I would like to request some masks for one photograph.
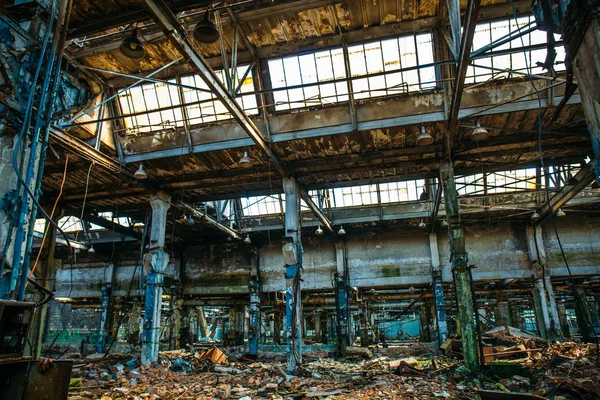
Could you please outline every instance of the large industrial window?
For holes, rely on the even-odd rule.
[[[302,85],[311,85],[293,89],[274,90],[273,94],[276,110],[283,110],[335,103],[348,100],[347,82],[330,83],[326,82],[347,77],[345,67],[342,48],[338,48],[297,56],[292,56],[269,60],[268,65],[272,87],[276,89]]]
[[[343,207],[358,206],[378,204],[377,185],[373,184],[374,185],[368,185],[345,187],[333,189],[333,194],[335,207]]]
[[[481,82],[493,79],[523,76],[510,71],[516,71],[521,73],[544,74],[543,68],[537,64],[545,61],[547,50],[544,45],[546,44],[546,32],[537,29],[491,50],[492,56],[483,54],[473,57],[472,64],[468,69],[465,83]],[[527,16],[516,19],[511,19],[481,23],[477,25],[473,41],[472,50],[475,51],[512,33],[514,34],[522,32],[535,25],[534,16]],[[554,67],[557,71],[564,70],[565,51],[563,46],[556,46],[557,54]],[[556,41],[561,40],[556,34]]]
[[[415,68],[420,65],[434,63],[433,52],[433,42],[431,33],[417,34],[352,46],[348,47],[351,73],[352,77],[388,72],[382,75],[353,80],[353,92],[356,99],[397,94],[434,88],[436,85],[435,70],[433,66],[425,68]],[[402,69],[402,72],[389,72]]]
[[[198,91],[191,89],[184,88],[183,93],[184,103],[197,103],[186,107],[186,110],[190,125],[193,125],[232,118],[222,102],[216,99],[216,95],[212,93]],[[237,98],[238,103],[243,107],[247,114],[254,115],[258,112],[255,94],[243,95]],[[208,87],[199,75],[181,77],[182,84],[208,90]],[[253,78],[250,72],[241,85],[240,93],[246,93],[254,91]],[[225,82],[225,71],[215,71],[221,82]],[[238,77],[243,75],[247,67],[238,67],[237,72]]]
[[[389,203],[413,201],[419,200],[425,186],[425,180],[413,180],[409,181],[385,183],[379,184],[381,203]]]
[[[188,86],[196,87],[205,91],[195,90],[191,88],[182,88],[180,98],[179,88],[174,85],[163,83],[153,83],[136,86],[122,93],[118,97],[126,129],[128,134],[134,134],[160,131],[182,127],[186,118],[189,125],[193,125],[221,120],[230,119],[231,116],[221,102],[217,100],[215,95],[209,92],[209,88],[198,75],[181,77],[181,84]],[[258,114],[255,94],[250,95],[241,95],[236,99],[248,114]],[[254,91],[252,74],[250,71],[240,86],[240,94]],[[240,77],[244,76],[247,66],[238,67],[237,73]],[[225,72],[221,70],[216,72],[217,77],[225,83]],[[167,82],[176,83],[173,78]],[[185,108],[186,115],[184,117],[183,108]],[[139,113],[140,115],[127,116]]]
[[[280,196],[284,195],[276,194],[275,195],[257,196],[241,198],[242,214],[245,216],[253,216],[273,214],[278,214],[282,213],[283,201]]]
[[[524,169],[512,171],[507,171],[487,174],[487,179],[488,193],[502,193],[514,191],[531,190],[536,190],[536,177],[537,175],[535,167],[529,169]]]

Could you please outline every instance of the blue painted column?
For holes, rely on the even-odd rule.
[[[160,337],[161,308],[163,288],[164,272],[165,268],[169,261],[169,255],[164,251],[167,216],[170,205],[170,197],[166,195],[162,194],[155,197],[150,201],[152,208],[152,223],[150,235],[150,241],[149,252],[144,255],[143,260],[144,268],[147,273],[142,340],[142,352],[141,356],[143,365],[148,365],[152,362],[158,360],[159,345]]]
[[[441,346],[448,336],[448,332],[446,318],[445,298],[444,297],[442,281],[442,275],[440,267],[440,262],[438,249],[437,236],[436,231],[429,234],[432,263],[432,277],[434,300],[435,298],[436,324],[438,341]]]
[[[251,278],[248,285],[250,292],[249,321],[249,330],[248,337],[249,353],[252,357],[257,355],[259,342],[261,321],[260,302],[260,279],[258,271],[258,254],[254,249],[251,253]]]
[[[97,344],[97,353],[104,353],[106,342],[106,324],[108,316],[110,288],[110,286],[106,286],[101,289],[102,296],[101,305],[101,311],[99,324]]]
[[[285,268],[286,288],[286,316],[284,329],[287,341],[287,358],[288,372],[292,375],[296,373],[297,366],[302,363],[302,313],[300,279],[302,266],[302,251],[300,217],[300,199],[298,187],[294,178],[283,178],[283,188],[286,196],[285,207],[285,234],[284,243],[282,248]]]
[[[336,354],[343,355],[347,346],[350,344],[349,323],[348,298],[348,275],[346,263],[346,246],[345,241],[341,240],[336,242],[336,264],[337,266],[335,276],[336,304]]]

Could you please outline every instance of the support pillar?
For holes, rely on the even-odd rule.
[[[128,343],[132,345],[136,345],[139,341],[140,329],[140,304],[138,300],[134,299],[129,323],[128,326],[129,331],[128,338]]]
[[[250,356],[257,356],[259,341],[261,330],[260,294],[261,290],[258,266],[258,252],[254,249],[251,253],[251,277],[248,285],[250,292],[249,321],[248,339],[249,353]]]
[[[160,336],[161,307],[163,290],[164,272],[165,268],[169,261],[169,255],[164,251],[166,230],[167,216],[170,205],[170,197],[166,195],[162,194],[155,197],[150,201],[152,209],[152,222],[150,236],[150,248],[148,253],[144,254],[143,262],[147,275],[145,298],[145,305],[142,342],[142,348],[141,357],[143,365],[148,365],[153,362],[158,360]]]
[[[472,280],[468,265],[468,258],[465,246],[465,239],[463,230],[459,227],[459,206],[453,168],[450,164],[443,164],[441,171],[444,191],[446,214],[448,222],[448,233],[451,255],[451,259],[457,299],[458,315],[460,322],[463,354],[466,367],[472,371],[478,371],[480,367],[480,361],[478,353],[478,345],[472,289]]]
[[[278,310],[277,309],[274,313],[273,318],[273,339],[274,343],[279,344],[281,344],[282,318],[282,313]]]
[[[98,330],[97,353],[103,354],[105,350],[106,338],[106,325],[109,313],[109,305],[111,286],[106,284],[101,290],[102,295],[101,300],[101,309],[99,326]]]
[[[302,363],[302,313],[300,281],[302,265],[302,254],[300,212],[300,202],[299,189],[294,178],[283,178],[283,188],[286,196],[285,209],[285,236],[282,250],[284,259],[286,283],[286,318],[285,329],[287,340],[287,360],[288,372],[293,375],[296,373],[296,367]]]
[[[334,275],[335,280],[336,300],[336,311],[337,315],[336,324],[336,352],[339,356],[345,354],[346,347],[350,345],[350,324],[348,304],[348,295],[349,277],[347,265],[346,248],[346,243],[343,239],[336,242],[336,271]]]
[[[575,313],[577,319],[577,323],[584,342],[591,343],[596,343],[596,338],[591,319],[589,306],[587,300],[587,294],[585,288],[581,285],[574,285]]]
[[[558,303],[557,304],[558,311],[560,323],[563,335],[566,338],[570,338],[571,334],[566,310],[566,303],[562,302]]]
[[[539,225],[533,225],[526,228],[529,257],[531,261],[534,282],[533,295],[536,318],[538,328],[542,337],[549,340],[563,340],[555,297],[550,277],[550,272],[547,267],[545,250],[542,237],[542,227]]]
[[[511,326],[510,310],[509,303],[506,301],[497,301],[495,309],[495,316],[496,326]]]
[[[321,310],[315,310],[314,315],[314,341],[318,343],[321,342]]]
[[[448,331],[446,319],[446,310],[442,282],[442,276],[440,268],[440,263],[437,239],[437,233],[431,232],[429,235],[429,240],[431,252],[432,266],[432,273],[433,291],[435,302],[435,323],[437,334],[437,338],[440,345],[444,343],[448,336]]]
[[[198,307],[197,310],[198,327],[199,329],[200,339],[202,339],[208,337],[209,333],[208,327],[206,319],[205,312],[203,307]]]

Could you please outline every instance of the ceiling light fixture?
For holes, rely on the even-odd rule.
[[[441,222],[441,227],[448,227],[448,223],[446,219],[443,219]]]
[[[423,229],[425,229],[427,226],[423,219],[421,219],[419,224],[418,227],[418,228]]]
[[[430,145],[435,142],[434,141],[434,140],[430,133],[426,130],[425,126],[422,125],[420,128],[420,133],[417,138],[415,143],[419,146],[425,146]]]
[[[473,130],[471,134],[471,138],[478,141],[481,140],[485,139],[488,137],[489,133],[485,128],[481,127],[480,121],[476,120],[475,124],[475,128]]]
[[[143,167],[143,165],[141,162],[138,169],[135,173],[134,176],[134,178],[139,180],[143,180],[147,178],[147,175]]]
[[[566,213],[561,209],[563,208],[559,208],[556,214],[557,217],[562,217],[566,216]]]
[[[90,244],[90,246],[87,252],[87,253],[92,254],[96,253],[95,252],[95,248],[94,250],[93,244]]]
[[[243,242],[248,245],[252,243],[251,239],[250,238],[248,233],[247,236],[245,238]]]
[[[324,231],[322,229],[320,225],[319,225],[315,232],[315,235],[318,236],[322,236],[324,235]]]
[[[534,221],[540,218],[540,216],[535,209],[534,211],[530,218],[531,218],[532,221]]]
[[[245,151],[243,157],[239,160],[238,165],[243,168],[249,168],[253,166],[253,162],[252,158],[250,158],[247,151]]]
[[[193,35],[196,40],[201,43],[206,44],[210,44],[216,41],[220,36],[215,24],[209,19],[209,14],[208,10],[204,15],[202,20],[198,23],[194,29]]]
[[[138,30],[139,29],[135,28],[130,36],[124,39],[120,45],[119,48],[122,54],[132,59],[138,59],[143,58],[146,54],[145,48],[141,41],[139,40],[138,35]]]
[[[346,232],[344,228],[342,227],[344,226],[341,226],[338,232],[338,235],[342,236],[346,235]]]

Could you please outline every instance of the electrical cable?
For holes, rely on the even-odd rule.
[[[60,187],[59,192],[56,198],[51,212],[49,217],[53,218],[58,203],[62,195],[63,191],[64,184],[66,179],[69,157],[66,156],[64,167],[63,175]],[[37,255],[33,266],[30,273],[29,278],[31,278],[36,268],[44,246],[50,227],[49,223],[45,228],[44,234],[41,242],[40,249]]]

